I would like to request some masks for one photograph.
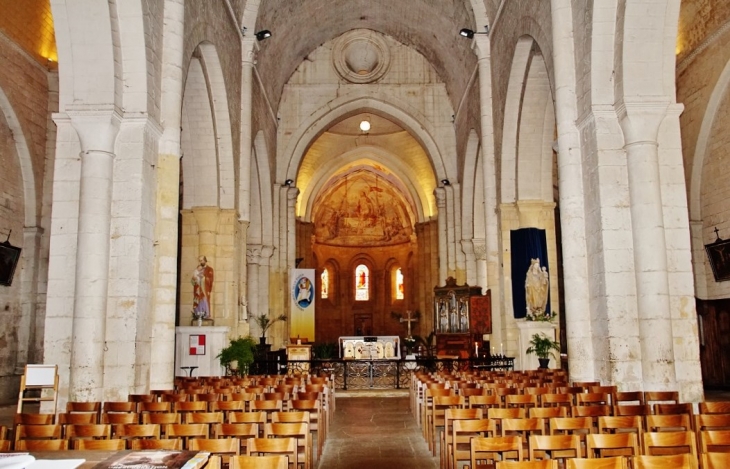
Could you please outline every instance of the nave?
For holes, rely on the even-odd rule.
[[[438,457],[433,457],[415,419],[409,410],[408,396],[383,392],[383,397],[347,397],[337,392],[337,409],[333,416],[321,460],[318,469],[347,469],[396,467],[400,469],[435,469],[439,467]]]

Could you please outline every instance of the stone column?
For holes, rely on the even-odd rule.
[[[665,234],[661,194],[657,137],[659,128],[667,110],[668,103],[637,102],[633,103],[622,102],[617,111],[625,139],[625,147],[628,164],[628,176],[631,205],[631,215],[639,321],[639,327],[642,358],[643,382],[646,390],[676,389],[676,379],[668,282]]]
[[[474,241],[471,239],[461,239],[461,251],[465,260],[465,282],[470,285],[479,285],[477,281],[476,262],[476,258],[474,252]]]
[[[485,221],[486,229],[485,242],[487,275],[483,289],[491,289],[493,329],[492,341],[503,340],[502,329],[504,324],[500,289],[500,249],[499,245],[500,227],[497,211],[498,204],[497,195],[497,176],[495,163],[496,159],[494,143],[494,134],[491,59],[491,44],[489,35],[479,35],[475,37],[473,46],[478,58],[478,66],[480,109],[481,145],[484,188]]]
[[[484,294],[488,290],[486,252],[485,239],[473,239],[473,254],[476,265],[476,285],[481,286]]]
[[[104,110],[81,110],[68,112],[72,125],[78,134],[81,144],[81,166],[80,191],[74,303],[73,339],[71,357],[70,391],[69,400],[102,401],[104,341],[107,307],[112,187],[114,160],[114,145],[120,126],[121,118],[115,109]]]
[[[269,293],[268,288],[262,288],[262,285],[268,285],[268,272],[269,260],[273,253],[273,246],[261,245],[253,245],[249,244],[246,248],[248,285],[247,300],[250,314],[259,315],[263,313],[269,314]]]
[[[455,276],[457,280],[457,284],[462,284],[466,283],[467,270],[465,253],[462,249],[462,237],[463,229],[462,225],[461,188],[460,184],[456,183],[449,186],[451,188],[452,208],[454,221],[454,225]]]
[[[446,193],[443,187],[439,187],[434,190],[438,211],[437,219],[438,227],[438,272],[439,276],[437,285],[445,285],[445,281],[447,277],[448,269],[447,258],[448,260],[447,243],[447,224],[446,201]]]
[[[36,226],[23,228],[23,242],[22,247],[23,267],[21,271],[20,304],[21,316],[18,324],[17,341],[18,347],[15,364],[15,373],[22,375],[29,360],[29,351],[33,349],[35,341],[37,293],[37,286],[40,246],[43,229]]]
[[[588,286],[589,282],[586,238],[584,190],[583,183],[584,178],[580,134],[576,125],[577,118],[575,65],[574,54],[573,13],[570,0],[551,0],[555,83],[556,122],[558,135],[559,198],[563,261],[563,273],[565,308],[567,341],[570,373],[571,379],[584,381],[596,379],[596,359],[594,353],[590,298]]]

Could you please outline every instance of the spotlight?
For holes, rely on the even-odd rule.
[[[368,120],[364,120],[360,122],[359,127],[363,132],[367,132],[370,130],[371,126],[370,122]]]
[[[272,36],[272,33],[268,30],[262,30],[254,34],[257,40],[261,41],[268,38]]]
[[[442,179],[441,181],[442,185],[447,186],[451,185],[450,184],[450,181],[447,179]]]
[[[286,186],[292,186],[294,182],[292,179],[287,179],[284,184]]]
[[[470,29],[466,28],[461,29],[459,32],[460,36],[471,39],[472,38],[473,38],[475,34],[483,34],[488,35],[489,33],[489,26],[485,25],[484,29],[486,30],[482,32],[476,32]]]

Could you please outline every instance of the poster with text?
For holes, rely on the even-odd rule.
[[[314,342],[315,338],[315,269],[293,269],[290,271],[291,311],[291,338],[310,342]]]

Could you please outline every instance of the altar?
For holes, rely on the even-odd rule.
[[[365,360],[375,360],[379,359],[392,360],[400,360],[401,356],[400,347],[400,336],[346,336],[339,338],[339,355],[342,359]]]

